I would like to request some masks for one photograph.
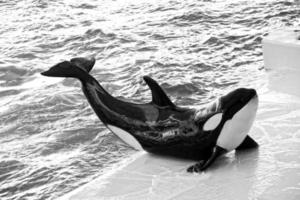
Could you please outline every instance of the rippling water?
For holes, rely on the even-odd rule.
[[[136,102],[150,101],[150,93],[142,79],[142,75],[149,75],[158,80],[177,105],[197,106],[213,99],[228,90],[241,86],[253,87],[258,89],[265,85],[261,45],[262,36],[274,29],[299,25],[299,4],[287,1],[199,1],[193,0],[185,1],[169,0],[153,1],[127,0],[105,1],[88,0],[83,3],[73,0],[21,0],[17,1],[0,1],[0,162],[0,199],[54,199],[104,173],[114,164],[135,152],[106,129],[93,113],[81,91],[79,82],[72,79],[54,79],[42,77],[39,73],[60,61],[77,56],[95,55],[97,61],[92,73],[110,93],[118,97],[124,97]]]

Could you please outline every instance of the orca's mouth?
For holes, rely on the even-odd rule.
[[[251,92],[249,92],[249,94],[245,96],[240,99],[241,103],[247,104],[248,102],[254,98],[257,98],[257,94],[255,90],[251,90]]]
[[[245,92],[244,94],[234,98],[234,97],[228,102],[222,106],[223,108],[223,110],[227,119],[231,119],[235,114],[245,106],[252,100],[258,98],[256,91],[252,89],[249,89],[246,94]]]

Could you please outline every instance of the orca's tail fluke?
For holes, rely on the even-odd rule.
[[[81,80],[83,80],[87,77],[89,77],[87,75],[95,64],[95,58],[87,58],[77,57],[79,58],[74,58],[69,61],[64,61],[55,65],[48,70],[44,72],[40,73],[45,76],[56,77],[70,77],[77,78]]]

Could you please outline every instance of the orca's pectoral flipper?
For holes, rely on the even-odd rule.
[[[238,150],[244,150],[252,148],[257,148],[259,146],[255,140],[253,139],[248,135],[247,135],[243,142],[235,149]]]
[[[169,98],[164,91],[155,80],[154,80],[148,76],[144,76],[143,78],[151,90],[152,94],[152,103],[153,103],[159,106],[164,107],[166,106],[175,107],[175,106]]]
[[[81,58],[77,57],[79,58],[74,58],[69,61],[64,61],[57,64],[52,67],[48,70],[44,72],[40,73],[45,76],[56,77],[70,77],[77,78],[81,80],[87,79],[89,71],[91,70],[95,63],[95,59],[93,58]]]
[[[191,166],[186,170],[189,172],[200,172],[205,170],[214,162],[216,158],[223,154],[227,152],[228,151],[223,148],[218,146],[215,146],[211,154],[208,158],[209,159],[199,161],[199,162]]]

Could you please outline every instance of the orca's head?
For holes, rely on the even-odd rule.
[[[217,140],[217,145],[229,151],[234,149],[238,147],[242,143],[250,129],[254,121],[258,106],[258,97],[256,91],[253,89],[239,88],[220,98],[219,100],[220,108],[223,113],[223,119],[224,123],[221,130]]]
[[[254,115],[256,112],[258,103],[258,99],[256,91],[254,89],[240,88],[231,92],[224,96],[220,97],[218,104],[219,108],[218,109],[222,111],[224,116],[222,117],[226,120],[233,118],[239,111],[244,112],[246,112],[242,110],[245,106],[248,106],[247,112],[253,113],[254,110]]]
[[[217,145],[223,148],[228,150],[232,150],[239,146],[249,131],[253,123],[256,113],[258,105],[258,97],[256,91],[253,89],[239,88],[221,97],[203,111],[201,111],[198,120],[201,121],[202,131],[213,131],[217,137]]]

